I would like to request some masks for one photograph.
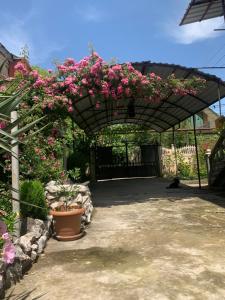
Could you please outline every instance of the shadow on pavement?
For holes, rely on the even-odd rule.
[[[180,188],[174,189],[169,189],[165,188],[172,182],[170,180],[162,178],[150,177],[152,178],[131,178],[107,180],[98,181],[91,189],[93,197],[93,201],[94,207],[109,207],[119,205],[129,205],[135,203],[151,202],[155,201],[159,201],[165,200],[173,202],[179,201],[183,201],[188,198],[193,197],[199,197],[204,200],[208,201],[225,208],[225,200],[224,193],[219,193],[214,191],[210,191],[206,186],[201,189],[197,187],[193,187],[188,185],[182,184]]]

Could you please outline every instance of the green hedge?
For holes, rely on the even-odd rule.
[[[22,202],[26,202],[40,207],[41,208],[30,206],[29,204],[21,203],[21,213],[23,217],[28,217],[40,219],[45,220],[47,217],[48,212],[46,200],[45,201],[44,189],[41,182],[36,180],[32,180],[34,181],[24,181],[21,186],[20,194],[20,198]]]

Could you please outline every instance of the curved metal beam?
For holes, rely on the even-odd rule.
[[[157,124],[155,125],[163,129],[164,130],[166,130],[169,125],[170,127],[174,125],[174,124],[169,123],[166,121],[160,118],[158,118],[158,120],[166,124],[168,126],[164,127],[161,127],[163,126],[158,124],[160,123],[157,123],[157,119],[153,119],[156,120],[153,122]],[[144,122],[144,124],[146,120],[144,120],[141,118],[140,117],[143,116],[149,116],[149,114],[143,114],[136,113],[137,116],[139,114],[140,116],[139,118],[134,118],[135,121],[139,120]],[[98,122],[102,120],[103,119],[107,118],[105,114],[104,113],[106,112],[102,111],[104,112],[100,112],[104,114],[103,118],[101,118],[97,120]],[[92,125],[96,123],[95,121],[93,122],[88,123],[89,127],[89,128],[93,126]],[[94,114],[91,118],[91,119],[94,118]],[[151,120],[151,117],[149,117],[149,120]],[[124,118],[123,118],[124,120],[126,119]],[[80,124],[83,125],[83,123]],[[116,118],[115,119],[116,121]]]
[[[118,120],[114,120],[113,123],[109,124],[105,123],[102,123],[101,126],[99,126],[94,129],[92,129],[92,133],[93,131],[95,134],[95,132],[107,127],[107,126],[119,124],[125,123],[120,121],[125,119],[116,119]],[[147,125],[146,128],[150,128],[153,129],[153,130],[158,132],[162,132],[163,130],[162,131],[155,129],[158,127],[156,126],[152,126],[152,123],[148,123],[148,127]],[[137,126],[137,123],[130,121],[125,124],[136,124]],[[138,125],[140,125],[139,123]]]
[[[182,121],[171,113],[169,113],[169,112],[159,108],[150,107],[149,106],[148,111],[149,109],[154,111],[156,110],[175,119],[178,122]],[[99,111],[95,110],[95,114],[96,116],[102,113],[103,111],[101,110]],[[140,109],[145,109],[145,106],[135,106],[135,108]],[[87,110],[88,109],[83,109],[85,110],[80,111],[81,114],[87,111]],[[94,109],[95,107],[95,105],[92,105],[88,110],[90,109]],[[94,116],[90,116],[85,120],[87,121],[93,117]],[[123,109],[125,110],[127,109],[125,108]],[[106,110],[104,111],[106,112],[108,111]],[[117,111],[116,108],[115,111]],[[122,110],[122,109],[118,109],[121,110]]]
[[[208,107],[209,106],[208,102],[207,102],[201,98],[196,95],[195,95],[188,93],[189,96],[194,98],[198,100]]]

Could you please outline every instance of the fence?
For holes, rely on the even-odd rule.
[[[177,148],[175,153],[175,149],[174,145],[171,145],[171,148],[167,148],[163,147],[161,149],[161,158],[162,174],[165,175],[174,175],[178,173],[176,162],[176,157],[177,155],[177,159],[178,169],[184,167],[182,166],[186,166],[190,168],[190,170],[194,170],[196,162],[196,151],[195,146],[191,145],[179,148]]]

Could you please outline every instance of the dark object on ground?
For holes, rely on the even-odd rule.
[[[167,189],[172,188],[179,188],[180,186],[179,187],[180,181],[178,177],[176,177],[172,180],[174,181],[167,187]]]

